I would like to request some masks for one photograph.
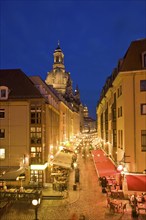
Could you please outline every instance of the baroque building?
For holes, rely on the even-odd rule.
[[[58,41],[58,46],[55,50],[53,56],[54,54],[54,59],[53,68],[48,74],[45,81],[47,85],[53,85],[54,88],[59,92],[63,94],[65,94],[66,90],[67,82],[68,82],[70,73],[65,70],[64,59],[64,55],[60,47],[60,45]]]
[[[112,73],[107,79],[105,84],[103,87],[97,107],[96,111],[97,115],[97,129],[98,135],[101,139],[102,147],[106,152],[112,159],[116,164],[122,164],[124,168],[124,171],[131,172],[144,172],[146,169],[146,39],[141,39],[143,40],[132,41],[124,57],[119,62],[117,66]]]
[[[72,81],[71,78],[70,73],[65,70],[64,59],[64,55],[60,46],[59,42],[58,41],[58,45],[53,54],[54,58],[53,68],[49,73],[48,71],[46,79],[45,81],[47,85],[52,85],[55,90],[62,95],[65,100],[69,103],[71,103],[72,106],[74,110],[79,112],[80,110],[80,105],[81,103],[80,98],[80,94],[78,86],[77,85],[75,91],[73,91]]]

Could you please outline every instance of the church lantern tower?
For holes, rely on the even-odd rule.
[[[49,72],[47,74],[46,81],[45,79],[46,84],[51,85],[59,92],[63,94],[65,94],[67,84],[69,76],[69,72],[66,72],[64,64],[64,55],[61,48],[60,49],[60,44],[58,41],[58,45],[53,54],[54,58],[53,69]]]

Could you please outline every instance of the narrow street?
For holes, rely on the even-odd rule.
[[[99,185],[97,176],[96,172],[94,168],[93,162],[91,156],[85,159],[79,158],[80,178],[80,197],[78,201],[74,204],[71,205],[71,209],[79,216],[80,214],[84,214],[87,219],[99,219],[99,215],[100,217],[100,219],[105,219],[104,217],[106,209],[106,194],[102,194],[101,192],[101,188]]]
[[[79,195],[75,201],[70,203],[68,200],[54,200],[56,201],[48,200],[43,200],[38,210],[38,219],[41,220],[81,220],[80,216],[83,215],[85,216],[85,220],[119,220],[117,219],[124,220],[131,220],[132,218],[129,213],[110,213],[109,209],[106,202],[106,194],[101,193],[101,186],[99,186],[97,175],[94,166],[91,156],[82,159],[81,154],[78,157],[78,163],[80,171],[80,183],[77,185],[77,189],[74,193]],[[32,206],[25,203],[14,203],[12,207],[1,218],[1,220],[33,220],[35,216],[34,210]],[[68,187],[73,191],[73,186],[71,185]],[[72,171],[73,177],[74,179],[74,171]],[[143,218],[136,218],[140,220]]]

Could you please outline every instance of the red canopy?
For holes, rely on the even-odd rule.
[[[142,174],[141,175],[139,174],[128,174],[126,175],[128,190],[131,191],[139,191],[146,192],[146,175]]]
[[[100,177],[105,176],[109,176],[117,174],[118,172],[116,167],[109,158],[110,157],[107,157],[105,153],[101,150],[99,149],[97,150],[93,150],[92,152],[93,160],[95,165],[96,171],[97,169],[98,174]]]

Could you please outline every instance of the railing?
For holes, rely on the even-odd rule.
[[[42,196],[42,191],[40,190],[29,189],[23,190],[21,193],[19,190],[15,189],[11,189],[5,190],[5,191],[1,189],[0,192],[0,196],[1,200],[16,201],[14,200],[27,201],[31,203],[33,199],[40,198],[41,200]]]

